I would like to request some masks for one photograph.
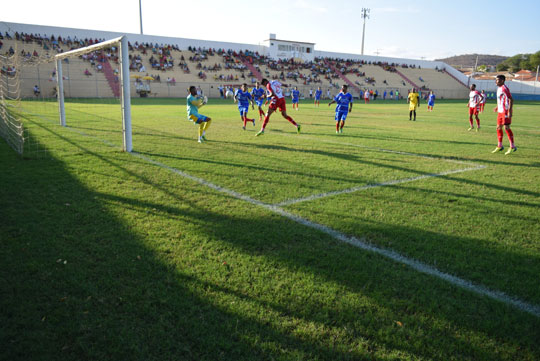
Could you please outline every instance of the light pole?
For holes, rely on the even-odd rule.
[[[364,44],[365,32],[366,18],[369,18],[369,15],[370,9],[366,8],[362,8],[361,13],[361,18],[363,18],[363,27],[362,40],[361,55],[364,55]]]
[[[142,0],[139,0],[140,19],[140,34],[143,35],[143,30],[142,13]]]

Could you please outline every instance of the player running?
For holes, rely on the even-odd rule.
[[[294,110],[295,108],[297,112],[298,110],[299,99],[300,93],[296,86],[295,86],[291,93],[292,101],[292,106]]]
[[[365,104],[368,104],[370,100],[370,93],[368,89],[365,89],[364,94],[364,98]]]
[[[353,100],[352,95],[348,91],[348,85],[343,85],[341,90],[328,105],[329,106],[334,103],[337,103],[335,115],[336,125],[336,133],[343,133],[343,129],[345,122],[348,113],[352,112]]]
[[[297,133],[300,133],[301,125],[296,123],[291,117],[287,115],[286,111],[286,107],[285,98],[282,91],[280,82],[276,80],[270,81],[270,82],[266,79],[262,79],[261,85],[266,88],[271,95],[271,101],[261,129],[256,135],[257,136],[263,135],[266,126],[272,113],[279,108],[282,115],[287,120],[297,128]]]
[[[436,96],[435,95],[433,92],[434,91],[430,91],[428,98],[427,110],[431,112],[432,110],[433,112],[433,108],[435,101]]]
[[[259,113],[260,121],[262,121],[265,114],[264,110],[262,108],[266,96],[266,92],[264,88],[260,87],[260,83],[257,81],[255,84],[255,88],[252,89],[251,94],[253,101],[257,104]]]
[[[322,91],[320,87],[318,87],[315,93],[315,99],[314,104],[318,107],[319,107],[320,101],[322,95]]]
[[[416,120],[416,109],[420,106],[419,102],[420,98],[418,93],[414,87],[409,94],[407,100],[409,104],[409,120],[417,121]],[[414,118],[412,119],[413,114]]]
[[[242,84],[240,89],[237,90],[234,96],[234,103],[238,103],[238,107],[243,124],[243,130],[246,130],[246,125],[248,121],[252,122],[255,127],[255,119],[248,119],[247,116],[249,108],[250,102],[253,110],[254,108],[253,101],[251,95],[247,90],[247,83]]]
[[[211,118],[198,113],[198,109],[203,106],[205,102],[203,98],[197,97],[197,88],[194,86],[189,86],[189,93],[190,93],[187,97],[187,116],[189,120],[199,125],[198,134],[198,143],[202,143],[202,142],[207,140],[205,136],[206,131],[209,127],[211,123]]]
[[[474,129],[473,120],[473,116],[475,117],[477,125],[477,133],[480,129],[480,120],[478,116],[480,109],[480,105],[484,97],[483,97],[481,93],[476,90],[476,84],[472,84],[470,87],[469,100],[468,104],[469,110],[469,118],[470,128],[467,130],[470,131]]]
[[[493,111],[498,112],[497,121],[497,131],[498,145],[491,153],[496,153],[502,151],[504,148],[502,144],[503,134],[503,125],[507,134],[511,148],[504,154],[507,155],[518,150],[514,143],[514,138],[512,130],[510,129],[512,114],[513,116],[513,99],[508,87],[505,84],[505,75],[498,75],[496,78],[496,85],[498,86],[497,93],[497,105]]]

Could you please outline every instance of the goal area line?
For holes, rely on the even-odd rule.
[[[368,184],[364,186],[353,187],[348,189],[336,191],[332,191],[295,199],[288,200],[274,204],[277,206],[286,206],[295,204],[329,197],[344,194],[356,192],[369,189],[394,185],[412,182],[424,179],[446,176],[447,175],[479,170],[487,167],[483,165],[477,165],[479,166],[447,171],[437,173],[425,174],[420,176],[387,181],[373,184]]]

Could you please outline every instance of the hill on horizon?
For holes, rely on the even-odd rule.
[[[478,58],[478,66],[483,65],[492,66],[496,66],[500,63],[509,58],[505,56],[492,55],[482,54],[465,54],[463,55],[458,55],[441,59],[435,59],[438,61],[442,61],[452,66],[457,67],[474,67],[476,61],[477,56]]]

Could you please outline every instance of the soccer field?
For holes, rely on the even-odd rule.
[[[46,117],[43,103],[26,102],[22,113],[33,141],[47,149],[46,156],[19,157],[0,141],[0,222],[1,232],[0,273],[1,341],[7,360],[48,359],[234,360],[540,360],[540,135],[538,103],[515,103],[512,127],[518,151],[509,155],[491,153],[496,144],[494,104],[487,103],[480,132],[468,132],[467,101],[438,101],[430,114],[422,102],[416,122],[408,121],[408,106],[403,102],[355,103],[342,134],[335,134],[334,107],[301,102],[299,111],[289,110],[289,114],[303,126],[301,134],[277,113],[272,116],[264,136],[254,137],[260,126],[257,111],[249,110],[258,123],[244,131],[235,103],[213,99],[200,111],[213,119],[204,144],[197,143],[197,128],[185,118],[185,99],[133,99],[133,153],[121,152],[122,137],[119,105],[93,101],[66,102],[67,128],[60,127],[52,111]]]

